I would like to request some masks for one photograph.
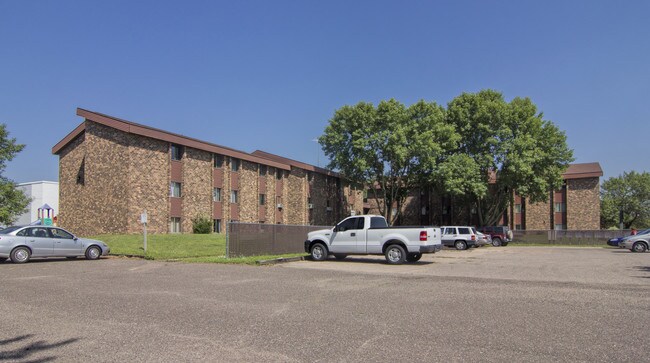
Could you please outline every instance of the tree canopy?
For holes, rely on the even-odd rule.
[[[603,182],[601,189],[601,227],[606,228],[619,226],[621,212],[623,217],[622,221],[624,229],[635,228],[645,228],[650,227],[650,173],[646,172],[639,173],[632,171],[617,177],[612,177]]]
[[[487,225],[497,222],[505,211],[514,191],[533,202],[546,200],[551,190],[558,189],[563,181],[561,175],[573,158],[564,133],[550,121],[544,119],[530,99],[518,97],[507,103],[500,92],[484,90],[477,93],[464,93],[452,100],[446,109],[434,102],[420,101],[408,107],[393,99],[380,102],[376,107],[370,103],[361,102],[353,106],[345,106],[337,110],[319,141],[330,160],[329,168],[338,169],[347,179],[370,186],[370,197],[375,199],[381,213],[394,223],[408,193],[419,187],[432,186],[441,194],[460,197],[477,208],[480,223]],[[398,213],[390,213],[395,208]]]
[[[408,192],[421,183],[435,169],[437,164],[458,142],[458,136],[454,131],[453,126],[445,123],[445,109],[434,102],[420,101],[408,107],[393,99],[379,103],[376,107],[370,103],[361,102],[353,106],[345,106],[337,110],[319,141],[325,153],[330,159],[329,167],[340,171],[344,176],[353,181],[370,187],[369,197],[375,200],[380,212],[392,223],[397,219]]]
[[[21,144],[17,144],[15,138],[9,138],[9,133],[6,129],[6,124],[0,124],[0,224],[7,225],[13,223],[17,216],[24,212],[30,200],[25,196],[23,192],[17,189],[15,183],[3,176],[4,171],[8,162],[12,160],[16,154],[23,150],[25,145]]]

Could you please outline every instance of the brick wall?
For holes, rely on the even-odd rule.
[[[291,170],[286,179],[287,184],[287,192],[285,216],[285,224],[298,224],[296,225],[308,224],[307,215],[307,174],[305,170],[291,167]]]
[[[241,161],[241,167],[239,171],[239,209],[240,215],[239,222],[258,223],[259,221],[258,209],[259,205],[258,173],[258,164],[245,161]]]
[[[599,178],[585,178],[583,179],[571,179],[567,180],[567,210],[566,214],[567,224],[567,229],[576,230],[583,230],[600,229],[600,210],[599,187]]]
[[[181,160],[183,167],[182,198],[182,215],[181,220],[183,232],[191,232],[193,227],[192,219],[199,217],[205,217],[211,220],[212,212],[212,154],[208,152],[187,147],[184,155]]]
[[[538,203],[530,203],[526,202],[525,210],[524,212],[526,228],[528,230],[546,230],[555,228],[550,223],[550,215],[551,211],[550,198],[549,194],[549,201]]]

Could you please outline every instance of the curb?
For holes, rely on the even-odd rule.
[[[257,261],[255,262],[259,265],[272,265],[280,263],[291,262],[300,261],[305,260],[305,256],[300,256],[298,257],[280,258],[268,260],[262,260]]]

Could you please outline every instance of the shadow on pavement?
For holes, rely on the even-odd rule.
[[[27,334],[4,340],[0,340],[0,361],[25,361],[32,355],[44,351],[52,350],[75,342],[79,340],[78,338],[64,340],[59,342],[51,343],[42,340],[33,342],[28,341],[35,336],[31,334]],[[47,362],[56,360],[57,356],[46,356],[48,357],[38,358],[33,360],[29,360],[29,362]],[[15,348],[4,347],[8,345],[19,346]]]

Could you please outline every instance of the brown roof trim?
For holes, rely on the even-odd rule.
[[[570,164],[567,169],[562,175],[562,178],[566,180],[570,179],[593,178],[602,177],[603,173],[601,166],[598,162],[593,162],[591,163],[582,163]]]
[[[341,177],[340,174],[327,169],[322,168],[309,164],[287,158],[259,150],[255,150],[252,154],[253,155],[293,166],[294,167],[318,173],[336,177]]]
[[[60,141],[52,148],[52,153],[54,154],[58,154],[63,147],[71,142],[76,138],[82,133],[85,131],[85,125],[86,127],[85,121],[84,121]]]
[[[124,132],[152,138],[193,148],[236,158],[247,161],[261,164],[285,170],[290,170],[290,165],[283,163],[255,156],[242,151],[203,141],[193,138],[165,131],[107,115],[83,109],[77,107],[77,115],[83,117],[87,120],[95,122]],[[52,150],[53,154],[58,154],[62,148],[70,142],[76,135],[70,138],[71,135],[80,133],[79,127],[55,146]]]

